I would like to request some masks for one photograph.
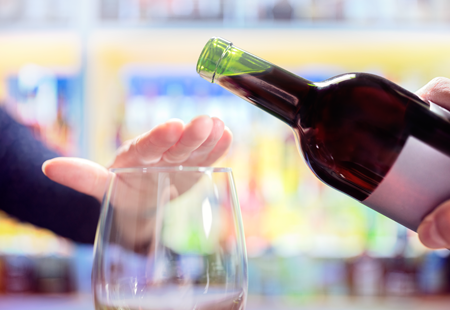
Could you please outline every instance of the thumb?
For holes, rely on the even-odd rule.
[[[443,77],[437,77],[432,80],[423,87],[415,93],[425,101],[430,101],[447,109],[450,110],[450,79]]]
[[[450,201],[446,201],[438,207],[422,221],[417,231],[419,236],[420,241],[427,247],[436,249],[439,248],[450,248]]]
[[[99,200],[101,200],[103,196],[109,176],[108,170],[102,166],[86,159],[76,158],[60,157],[45,161],[42,167],[42,169],[45,175],[50,179],[56,182],[71,188],[82,193],[93,196]]]

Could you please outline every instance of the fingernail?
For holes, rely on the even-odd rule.
[[[163,156],[159,156],[159,157],[151,159],[142,159],[140,160],[142,164],[147,165],[151,165],[156,163],[160,161],[162,157]]]
[[[168,122],[176,122],[180,123],[184,126],[185,125],[184,121],[178,118],[172,118],[167,121]]]
[[[180,155],[175,157],[170,155],[171,154],[165,153],[162,157],[163,160],[170,164],[180,164],[184,162],[189,156],[184,155],[186,154]]]
[[[42,164],[41,169],[44,174],[45,174],[45,169],[47,164],[48,164],[50,160],[47,160]]]
[[[425,220],[420,227],[418,232],[422,237],[421,239],[423,240],[425,245],[431,248],[443,248],[448,246],[447,243],[440,234],[438,230],[435,222],[431,219],[427,220]]]

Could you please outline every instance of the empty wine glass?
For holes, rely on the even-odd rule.
[[[177,310],[181,309],[192,310],[236,310],[245,308],[247,288],[247,261],[241,217],[231,169],[225,168],[179,167],[130,168],[112,169],[110,181],[103,200],[102,209],[96,240],[92,280],[95,300],[96,310]]]

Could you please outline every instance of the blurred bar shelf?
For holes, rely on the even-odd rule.
[[[46,79],[29,89],[20,88],[20,80],[33,68],[50,72],[56,90],[52,96],[61,100],[59,118],[44,126],[38,132],[53,132],[55,123],[64,135],[49,138],[64,146],[62,153],[85,157],[104,165],[109,164],[121,142],[134,136],[169,118],[177,117],[187,122],[196,114],[207,114],[222,118],[235,134],[235,141],[229,155],[217,164],[233,168],[243,215],[249,259],[250,290],[249,309],[291,309],[303,307],[310,309],[448,309],[449,253],[428,250],[420,244],[415,233],[403,231],[392,222],[340,194],[325,187],[313,177],[299,156],[290,131],[283,124],[200,79],[194,70],[201,48],[211,36],[223,36],[239,46],[311,80],[318,81],[343,72],[364,71],[382,75],[414,92],[435,76],[448,76],[450,69],[450,0],[409,1],[313,0],[286,1],[268,0],[176,0],[170,2],[159,0],[82,0],[75,2],[60,0],[0,1],[0,102],[18,111],[36,104],[35,95]],[[73,262],[71,271],[77,275],[76,290],[87,294],[70,293],[62,296],[8,294],[0,295],[0,309],[94,309],[89,291],[92,248],[74,245],[63,256]],[[36,242],[43,234],[50,246],[62,241],[49,232],[22,226],[0,214],[0,257],[18,254],[35,258],[55,255],[54,247],[35,251],[25,243]],[[373,293],[384,275],[379,263],[391,262],[396,257],[416,268],[398,272],[391,266],[389,282],[404,284],[409,297],[348,297],[357,283],[362,283],[360,293]],[[411,297],[410,283],[416,286],[414,293],[421,298]],[[391,296],[400,290],[394,286],[389,288]]]

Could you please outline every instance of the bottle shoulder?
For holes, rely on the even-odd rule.
[[[387,115],[394,113],[404,113],[406,108],[411,105],[418,105],[429,109],[429,104],[425,102],[415,94],[392,82],[382,77],[367,73],[347,73],[345,74],[336,76],[322,82],[315,83],[316,89],[310,108],[310,113],[319,116],[324,116],[324,114],[335,113],[334,118],[341,116],[345,116],[345,112],[352,114],[359,112],[361,117],[369,113],[383,113]],[[371,119],[376,121],[376,117]]]
[[[316,91],[308,108],[299,118],[298,134],[300,138],[303,151],[311,167],[318,177],[334,187],[343,191],[360,200],[368,196],[381,181],[397,157],[409,134],[411,125],[408,121],[408,107],[418,99],[410,92],[383,78],[374,75],[362,73],[351,73],[332,78],[324,82],[316,83]]]

